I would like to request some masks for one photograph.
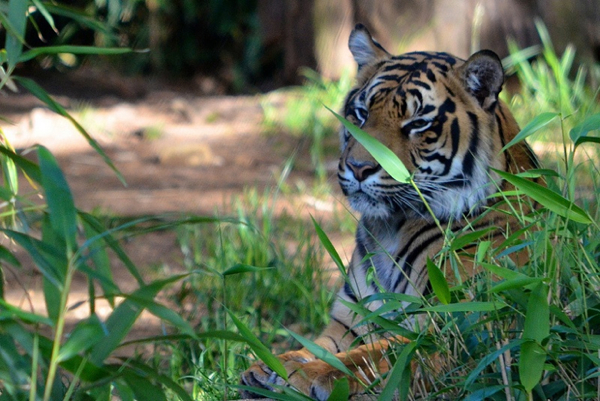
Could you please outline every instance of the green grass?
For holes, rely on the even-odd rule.
[[[177,231],[186,269],[195,273],[185,280],[173,297],[185,319],[194,323],[198,332],[235,329],[227,310],[238,317],[266,344],[270,344],[275,353],[291,348],[293,341],[283,327],[288,327],[299,333],[317,333],[328,323],[330,307],[334,294],[328,286],[332,274],[324,269],[324,254],[316,242],[313,231],[306,221],[287,215],[274,216],[269,206],[273,199],[270,193],[258,194],[254,189],[249,191],[235,202],[236,218],[244,224],[217,224],[213,226],[184,226]],[[238,343],[210,341],[199,349],[197,343],[182,343],[178,348],[181,375],[186,370],[190,373],[196,399],[222,399],[230,386],[238,384],[240,372],[248,367],[254,358],[245,345]],[[240,269],[240,273],[228,274],[232,269]]]
[[[282,89],[264,96],[261,102],[264,114],[264,126],[267,131],[279,132],[283,130],[298,136],[306,137],[310,142],[311,162],[318,180],[322,183],[326,180],[326,173],[325,159],[332,154],[328,150],[333,148],[337,158],[338,142],[336,133],[338,128],[337,120],[322,106],[326,105],[337,110],[341,107],[344,96],[350,90],[352,83],[351,75],[346,73],[338,80],[330,80],[309,69],[304,69],[302,73],[306,79],[306,84],[300,87]]]

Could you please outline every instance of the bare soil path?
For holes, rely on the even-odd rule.
[[[0,122],[0,126],[11,144],[19,150],[41,143],[54,153],[66,176],[78,208],[85,211],[98,210],[109,215],[126,216],[154,215],[173,212],[212,216],[217,212],[225,214],[233,196],[241,194],[248,185],[262,188],[275,186],[284,163],[300,145],[300,158],[290,180],[312,180],[312,174],[306,149],[301,146],[301,140],[284,134],[268,135],[263,134],[261,100],[254,96],[222,97],[199,97],[189,88],[167,86],[155,83],[123,80],[103,81],[101,76],[88,71],[66,77],[53,74],[38,82],[66,107],[99,143],[125,178],[127,185],[123,185],[112,171],[67,120],[51,112],[38,100],[24,91],[0,97],[0,115],[12,123]],[[174,231],[159,231],[128,240],[124,246],[132,260],[142,270],[166,263],[174,272],[181,268],[181,256]],[[45,313],[40,278],[22,251],[16,250],[16,255],[24,264],[24,269],[7,272],[7,300],[38,313]],[[158,332],[161,328],[158,321],[148,313],[133,332],[134,337],[141,337]],[[83,277],[77,277],[73,285],[69,302],[73,305],[87,299],[87,283]],[[122,265],[117,261],[113,264],[115,277],[124,290],[132,290],[136,285]],[[300,206],[287,204],[297,213],[329,213],[307,201]],[[80,306],[71,312],[72,321],[85,316],[88,309]],[[98,308],[99,315],[111,313],[109,307]]]

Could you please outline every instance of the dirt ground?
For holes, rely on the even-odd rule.
[[[306,148],[300,139],[281,133],[264,134],[259,96],[201,97],[192,82],[188,87],[166,85],[153,81],[105,80],[103,76],[90,71],[63,76],[53,74],[37,80],[61,104],[67,108],[99,143],[125,178],[127,185],[123,185],[113,172],[68,121],[52,112],[38,100],[22,89],[18,94],[7,93],[0,97],[0,115],[8,120],[0,122],[4,134],[16,149],[25,149],[39,143],[50,149],[57,158],[66,176],[78,208],[85,211],[100,211],[109,215],[126,216],[154,215],[173,212],[212,216],[216,213],[225,214],[232,198],[251,185],[260,189],[275,187],[285,161],[299,148],[299,160],[287,182],[302,180],[309,182],[313,177]],[[181,267],[181,255],[173,231],[161,231],[134,238],[123,244],[128,254],[141,270],[167,263],[174,273]],[[7,300],[28,310],[44,314],[41,278],[33,269],[25,254],[17,249],[16,254],[24,264],[23,270],[7,271]],[[307,193],[299,202],[283,202],[278,207],[308,216],[308,212],[327,217],[335,207],[343,207],[338,200],[316,200]],[[149,314],[144,314],[135,329],[134,338],[161,332],[160,322]],[[87,283],[83,277],[76,277],[69,301],[71,306],[87,299]],[[114,262],[115,279],[124,290],[134,290],[135,282],[119,262]],[[72,310],[69,315],[72,321],[87,316],[87,308],[81,306]],[[99,305],[98,312],[101,317],[110,313],[110,307]]]

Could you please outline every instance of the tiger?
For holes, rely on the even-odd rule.
[[[506,104],[498,98],[504,83],[504,71],[498,55],[490,50],[481,50],[471,55],[466,61],[444,52],[414,52],[393,56],[376,41],[364,25],[358,23],[349,36],[349,48],[358,66],[356,83],[346,96],[343,108],[344,117],[393,151],[411,174],[416,187],[393,179],[343,125],[340,131],[341,152],[337,175],[340,186],[352,209],[361,215],[355,235],[355,246],[347,270],[347,277],[330,311],[330,323],[314,342],[340,359],[346,367],[373,381],[373,366],[386,367],[385,352],[393,342],[408,340],[392,338],[369,341],[367,325],[356,325],[360,318],[347,306],[383,291],[425,297],[432,291],[426,266],[428,258],[434,259],[444,246],[444,231],[460,232],[471,221],[477,222],[473,229],[496,227],[499,232],[492,235],[504,237],[503,228],[512,225],[505,212],[490,210],[492,193],[512,188],[494,170],[517,173],[537,167],[537,159],[526,142],[519,142],[507,151],[501,151],[521,130]],[[316,357],[305,348],[279,355],[288,375],[286,382],[260,361],[241,374],[241,386],[275,390],[280,386],[289,386],[317,400],[327,400],[336,380],[345,375]],[[350,378],[350,394],[360,393],[364,386]],[[376,301],[365,305],[372,311],[383,304]],[[242,395],[249,398],[258,396],[249,390],[243,390]],[[373,269],[377,280],[366,280]]]

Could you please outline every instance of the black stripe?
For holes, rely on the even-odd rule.
[[[336,353],[340,353],[341,351],[341,350],[338,345],[337,341],[331,336],[327,335],[328,336],[323,336],[330,339],[334,344],[336,349]]]
[[[364,344],[364,342],[360,336],[351,328],[339,320],[332,316],[331,315],[331,319],[345,328],[347,333],[349,333],[353,335],[355,339],[359,339],[360,344]]]
[[[414,249],[408,254],[405,260],[405,265],[407,264],[411,266],[419,255],[423,253],[432,243],[438,240],[443,237],[443,234],[437,233],[422,242]]]
[[[428,70],[427,73],[427,78],[433,83],[435,83],[436,82],[436,78],[434,72],[430,70]]]
[[[407,253],[409,248],[416,240],[419,236],[423,235],[423,233],[432,229],[437,229],[437,225],[434,223],[430,223],[424,227],[412,236],[402,250],[397,254],[395,258],[395,262],[398,263],[401,258]]]
[[[469,112],[467,114],[470,119],[472,126],[471,133],[471,137],[468,151],[463,161],[463,172],[465,176],[470,177],[473,171],[475,160],[474,156],[477,152],[479,144],[479,129],[477,116],[473,113]]]
[[[344,286],[344,292],[353,302],[358,303],[358,300],[351,287],[347,281]]]
[[[428,84],[424,82],[416,80],[410,81],[417,86],[418,86],[422,87],[428,90],[432,89],[430,88],[432,87]]]

